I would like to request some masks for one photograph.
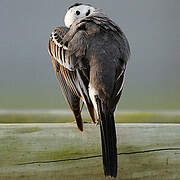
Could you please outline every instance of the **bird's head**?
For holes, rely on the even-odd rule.
[[[96,10],[95,9],[95,8],[88,4],[77,3],[69,7],[65,16],[64,20],[66,27],[70,28],[70,27],[73,23],[76,20],[80,18],[81,18],[85,17],[89,15]]]

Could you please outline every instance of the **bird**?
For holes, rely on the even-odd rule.
[[[103,162],[104,175],[115,178],[117,175],[117,142],[114,115],[118,101],[119,102],[123,89],[125,74],[127,65],[130,55],[130,48],[129,43],[124,33],[118,25],[100,10],[89,4],[75,3],[68,8],[64,18],[65,26],[61,26],[54,29],[50,36],[49,41],[48,49],[56,76],[68,104],[74,115],[78,127],[80,131],[83,131],[83,123],[80,104],[82,100],[87,108],[93,123],[96,123],[96,115],[97,117],[97,121],[100,126]]]

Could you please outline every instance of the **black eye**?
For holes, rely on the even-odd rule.
[[[86,16],[88,16],[90,14],[90,10],[88,10],[88,13],[87,11]]]
[[[77,10],[76,13],[76,15],[80,15],[80,11]]]

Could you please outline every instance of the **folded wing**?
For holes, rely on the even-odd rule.
[[[85,45],[84,47],[83,45],[84,49],[79,46],[77,46],[68,50],[68,49],[64,48],[60,43],[65,35],[68,31],[70,29],[63,27],[57,27],[52,33],[49,40],[49,45],[48,49],[50,54],[55,72],[60,85],[66,99],[75,117],[78,127],[82,132],[83,128],[83,125],[81,116],[80,103],[81,98],[85,103],[87,107],[93,122],[95,122],[94,111],[94,109],[91,101],[88,94],[89,74],[89,69],[87,65],[87,60],[83,59],[83,56],[85,52]],[[74,43],[78,44],[84,45],[86,40],[85,35],[79,34],[80,38],[81,39]],[[70,42],[73,43],[73,41],[77,41],[77,37]]]

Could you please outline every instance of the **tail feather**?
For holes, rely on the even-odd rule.
[[[101,136],[102,148],[103,160],[104,172],[105,176],[117,177],[117,156],[116,137],[116,133],[115,126],[114,117],[113,113],[107,110],[106,111],[102,111],[101,101],[98,99],[97,98],[97,103],[99,116],[100,120],[100,126]]]

